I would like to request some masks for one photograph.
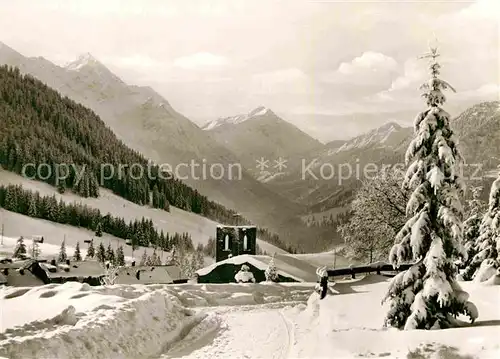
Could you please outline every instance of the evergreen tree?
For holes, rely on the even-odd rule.
[[[37,216],[38,218],[38,213],[37,209],[36,200],[34,195],[31,195],[29,198],[28,211],[28,216],[36,218]]]
[[[36,259],[40,256],[41,252],[39,244],[34,238],[30,247],[30,254],[31,258]]]
[[[116,264],[119,266],[125,266],[125,259],[124,250],[122,245],[121,245],[117,248],[116,255]]]
[[[267,281],[274,282],[278,282],[279,278],[277,271],[277,269],[275,263],[275,254],[274,254],[271,259],[268,266],[265,271],[266,282]]]
[[[158,266],[162,265],[161,259],[159,255],[158,255],[155,250],[153,254],[154,255],[153,262],[153,264]]]
[[[476,242],[480,234],[480,227],[483,215],[484,205],[483,201],[480,200],[480,196],[482,191],[482,187],[471,187],[471,192],[472,198],[468,201],[467,218],[464,222],[464,246],[467,252],[467,257],[462,265],[464,267],[468,267],[477,253]],[[464,278],[466,280],[470,280],[465,273]]]
[[[196,251],[197,269],[200,269],[205,267],[205,260],[203,250],[201,249]]]
[[[95,256],[95,250],[93,242],[93,239],[92,239],[87,250],[87,253],[86,258],[94,258]]]
[[[13,257],[16,258],[20,258],[27,253],[26,245],[25,245],[23,236],[21,236],[17,241],[16,246],[14,250]]]
[[[172,248],[170,253],[170,257],[167,263],[169,265],[179,265],[179,260],[177,250],[175,246],[176,245],[172,245]]]
[[[96,256],[97,260],[101,263],[104,263],[106,260],[106,250],[102,242],[100,242],[100,243],[97,250]]]
[[[476,253],[465,270],[463,275],[465,280],[473,279],[478,275],[479,269],[482,265],[495,268],[499,268],[500,264],[500,185],[500,175],[492,185],[490,192],[488,209],[482,220],[479,231],[479,235],[474,245],[474,250]],[[486,278],[480,278],[480,281],[488,279]]]
[[[477,317],[477,308],[468,300],[468,294],[461,289],[455,279],[456,269],[453,263],[454,258],[467,255],[462,245],[463,235],[462,219],[463,213],[460,198],[464,190],[464,186],[460,170],[462,159],[450,126],[450,115],[440,107],[445,101],[442,89],[453,89],[448,83],[438,78],[440,66],[437,61],[438,53],[437,48],[432,48],[427,57],[431,59],[430,67],[431,77],[422,87],[428,108],[417,116],[414,124],[415,136],[408,148],[406,155],[406,163],[412,162],[407,171],[403,185],[406,188],[415,188],[405,208],[409,219],[396,237],[397,244],[390,251],[390,262],[396,267],[405,262],[414,261],[413,266],[392,279],[385,300],[389,300],[390,308],[385,321],[386,325],[407,329],[423,329],[446,328],[454,325],[454,318],[460,314],[467,314],[473,322]]]
[[[141,258],[139,265],[142,266],[147,265],[148,257],[145,249],[144,251]]]
[[[60,249],[58,256],[58,262],[61,263],[65,263],[68,258],[66,251],[66,247],[65,240],[63,240],[61,244]]]
[[[100,221],[97,225],[95,233],[95,236],[100,237],[102,237],[103,234],[102,229],[102,225]]]
[[[74,262],[75,261],[82,261],[81,251],[80,250],[80,245],[77,241],[73,257]]]
[[[106,260],[110,262],[111,264],[115,264],[116,258],[115,253],[111,245],[111,243],[109,243],[106,252]]]

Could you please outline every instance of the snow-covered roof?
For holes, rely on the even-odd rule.
[[[317,268],[308,263],[297,259],[291,256],[287,255],[276,254],[274,261],[277,271],[277,273],[285,277],[288,277],[300,282],[316,282],[317,278],[316,271]],[[247,263],[261,270],[265,271],[267,268],[272,257],[265,255],[249,255],[245,254],[232,257],[201,269],[196,272],[199,276],[207,275],[219,266],[223,264],[243,265],[243,264]]]
[[[93,260],[86,260],[82,261],[74,262],[70,261],[69,267],[64,264],[58,264],[56,267],[56,272],[52,272],[48,270],[51,266],[50,263],[40,263],[40,265],[45,271],[49,277],[56,277],[54,278],[63,277],[99,277],[105,275],[105,270],[101,264],[97,261]],[[69,271],[65,271],[64,268],[65,267],[69,268]]]

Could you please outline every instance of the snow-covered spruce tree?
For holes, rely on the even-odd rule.
[[[73,256],[73,260],[76,261],[81,261],[82,259],[80,247],[79,242],[77,242],[76,245],[75,250]]]
[[[16,258],[20,258],[27,253],[26,244],[24,243],[24,239],[21,235],[17,241],[16,246],[14,250],[13,257]]]
[[[396,243],[391,250],[389,260],[396,267],[405,262],[414,262],[413,266],[392,279],[385,300],[389,301],[390,307],[384,324],[407,330],[416,329],[436,329],[449,327],[455,325],[455,318],[460,314],[468,315],[473,322],[477,317],[477,309],[468,299],[468,294],[461,289],[455,279],[456,271],[453,259],[467,255],[462,245],[463,235],[462,219],[463,213],[460,197],[464,191],[464,184],[461,175],[460,167],[463,162],[449,124],[450,115],[440,107],[446,100],[441,90],[453,89],[448,83],[438,78],[440,66],[437,61],[438,53],[437,48],[431,48],[429,54],[423,57],[430,58],[430,70],[431,76],[428,82],[421,87],[428,108],[416,117],[414,127],[415,135],[406,152],[406,164],[411,163],[406,173],[403,187],[415,188],[407,204],[406,211],[410,218],[396,236]]]
[[[468,267],[477,253],[476,242],[480,234],[480,228],[485,207],[484,203],[480,198],[481,193],[483,188],[480,186],[470,187],[471,195],[471,199],[467,202],[466,219],[463,224],[464,228],[464,239],[463,241],[465,249],[467,252],[467,257],[460,268]],[[466,279],[464,276],[464,279],[468,280],[472,278]]]
[[[116,255],[116,265],[119,266],[125,266],[125,259],[124,250],[122,245],[121,245],[117,248]]]
[[[94,258],[95,254],[95,250],[93,242],[93,239],[92,239],[89,245],[87,250],[86,259],[90,258]]]
[[[464,271],[463,276],[465,280],[475,279],[481,266],[488,267],[499,268],[500,264],[500,260],[499,256],[500,250],[500,175],[492,185],[490,192],[488,209],[482,220],[479,231],[479,235],[474,245],[476,253]],[[485,280],[489,278],[479,278],[479,281]]]
[[[101,263],[104,263],[106,260],[106,250],[102,242],[101,241],[98,247],[96,255],[96,259]]]
[[[271,282],[278,282],[279,278],[277,271],[277,269],[275,263],[275,255],[273,255],[269,263],[267,269],[266,267],[265,273],[266,281]]]
[[[116,261],[116,256],[114,251],[111,245],[111,243],[109,243],[107,248],[106,250],[105,259],[114,265]]]
[[[66,251],[66,249],[65,240],[63,240],[61,244],[60,249],[58,256],[58,262],[61,263],[66,262],[66,261],[68,258]]]
[[[143,255],[142,253],[141,259],[139,263],[139,266],[141,266],[148,265],[146,264],[148,260],[148,256],[146,252],[146,250],[144,250]]]
[[[38,242],[34,239],[33,238],[32,243],[29,249],[31,258],[36,259],[40,256],[41,252],[41,250]]]

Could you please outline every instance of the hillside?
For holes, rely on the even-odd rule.
[[[182,210],[172,206],[169,212],[133,203],[122,198],[105,189],[101,189],[99,198],[84,198],[70,192],[61,194],[53,187],[45,183],[28,179],[11,172],[0,169],[0,185],[17,184],[28,190],[39,192],[43,196],[55,196],[57,200],[61,200],[66,203],[80,203],[99,210],[104,214],[110,213],[114,216],[124,218],[127,222],[143,218],[151,219],[158,231],[162,230],[166,233],[189,233],[195,247],[199,244],[206,245],[210,237],[215,237],[216,228],[219,223],[193,213]],[[83,246],[83,241],[95,237],[93,232],[82,228],[59,224],[49,221],[37,219],[1,209],[0,221],[4,224],[5,235],[12,237],[42,235],[46,238],[47,243],[59,246],[65,234],[68,247],[73,247],[78,240]],[[262,250],[271,253],[284,253],[284,251],[268,243],[258,239],[257,243]],[[119,243],[123,244],[124,240],[104,233],[102,237],[95,240],[101,241],[106,245],[111,242],[114,247]],[[131,256],[131,251],[126,247],[126,255]],[[153,248],[149,248],[147,252],[152,252]],[[143,248],[138,251],[142,254]]]
[[[246,114],[217,119],[206,124],[203,129],[208,132],[222,145],[226,147],[240,159],[245,169],[252,173],[261,180],[268,177],[274,170],[275,160],[282,158],[288,161],[297,160],[300,155],[324,147],[321,143],[278,116],[271,110],[265,107],[259,107]],[[259,170],[256,166],[259,159],[269,160],[269,166]],[[276,171],[287,172],[285,167]]]
[[[56,92],[32,77],[21,75],[19,71],[0,67],[0,129],[0,163],[5,169],[25,176],[43,181],[55,187],[60,193],[73,192],[83,197],[98,197],[102,186],[137,205],[149,205],[162,211],[169,211],[171,206],[202,215],[222,223],[234,223],[240,219],[235,213],[212,201],[173,177],[170,173],[162,171],[139,154],[124,145],[100,119],[95,113],[67,98],[63,98]]]
[[[310,212],[320,212],[349,203],[355,190],[365,176],[364,168],[368,164],[378,164],[384,160],[391,159],[383,164],[395,164],[399,157],[391,158],[403,148],[404,141],[412,134],[412,128],[404,128],[394,123],[388,123],[380,127],[347,141],[334,141],[326,145],[324,149],[311,153],[301,166],[293,169],[291,173],[286,176],[267,182],[270,187],[293,198],[309,207]]]
[[[232,179],[228,174],[229,166],[240,163],[239,159],[225,147],[220,145],[207,133],[173,109],[169,102],[151,88],[129,85],[124,82],[90,54],[86,54],[64,67],[57,66],[43,58],[27,58],[4,44],[0,49],[0,63],[18,67],[22,73],[30,74],[71,99],[93,110],[116,135],[121,140],[131,148],[158,164],[163,164],[173,169],[180,168],[180,176],[184,182],[212,200],[234,209],[253,222],[282,234],[281,229],[291,224],[290,220],[303,210],[303,207],[268,189],[244,170],[240,174],[237,169]],[[202,164],[206,164],[208,173],[211,165],[222,166],[227,174],[222,177],[205,175],[201,181]],[[184,165],[195,163],[194,175]],[[289,238],[289,242],[300,242],[299,238]]]

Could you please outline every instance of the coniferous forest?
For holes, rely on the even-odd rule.
[[[162,231],[158,232],[155,228],[152,220],[144,218],[127,223],[123,218],[112,217],[109,213],[104,215],[98,210],[79,203],[67,203],[57,200],[55,196],[42,196],[37,192],[24,189],[19,185],[0,186],[0,207],[10,211],[54,222],[88,229],[95,232],[96,237],[102,236],[103,232],[117,237],[130,240],[132,246],[152,246],[168,251],[174,246],[189,251],[194,249],[191,237],[188,233],[180,233],[166,234]]]
[[[249,222],[237,216],[236,212],[210,200],[168,173],[161,172],[158,166],[151,163],[139,153],[126,147],[93,111],[61,95],[32,76],[21,74],[18,68],[0,66],[0,165],[7,170],[38,180],[43,181],[57,188],[59,192],[72,191],[83,197],[98,197],[100,186],[132,202],[142,205],[148,205],[168,211],[170,205],[198,214],[221,223],[232,225]],[[266,235],[262,239],[285,249],[284,243],[276,236],[264,231]],[[61,163],[69,166],[60,167]]]

